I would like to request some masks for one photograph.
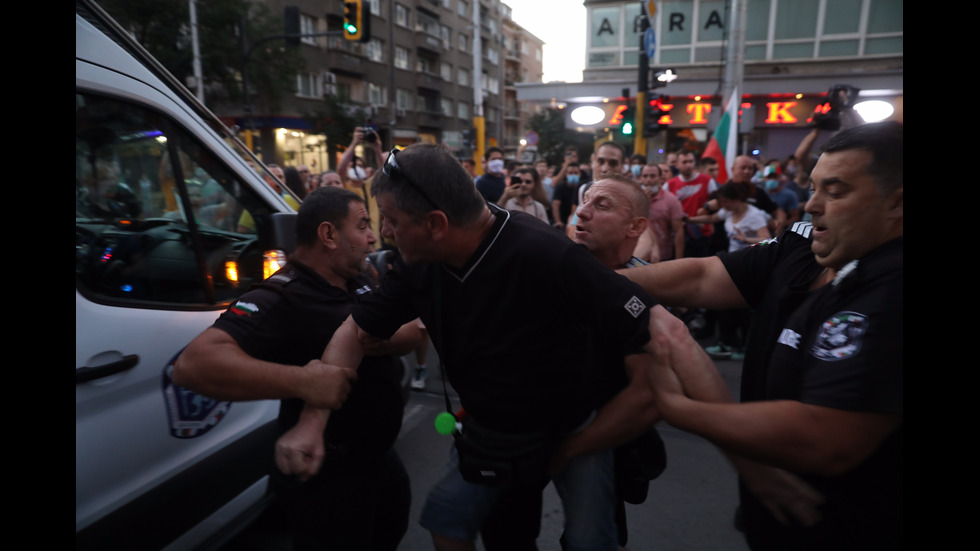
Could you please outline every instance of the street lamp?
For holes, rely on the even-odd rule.
[[[677,79],[678,75],[670,68],[669,68],[655,72],[653,79],[653,83],[652,88],[656,88],[663,87]]]

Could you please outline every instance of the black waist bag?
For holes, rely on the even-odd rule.
[[[666,448],[657,430],[653,428],[644,433],[636,439],[615,449],[615,476],[617,492],[621,499],[630,504],[640,504],[646,500],[650,481],[658,477],[666,468]]]
[[[554,433],[547,432],[524,434],[512,434],[490,430],[480,426],[467,416],[463,423],[462,429],[456,436],[455,445],[458,456],[460,472],[464,480],[473,483],[507,489],[543,488],[549,481],[547,470],[558,442]]]

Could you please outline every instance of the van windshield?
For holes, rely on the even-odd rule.
[[[76,281],[78,289],[94,300],[195,305],[220,305],[234,299],[251,281],[261,277],[261,256],[255,245],[269,207],[210,152],[170,120],[141,106],[93,94],[76,92]],[[240,271],[237,281],[228,278],[226,267],[228,261],[236,261]]]

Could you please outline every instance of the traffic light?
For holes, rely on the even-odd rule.
[[[463,147],[467,149],[473,149],[476,145],[476,132],[474,128],[471,128],[463,130]]]
[[[663,97],[652,93],[651,99],[647,104],[644,115],[643,128],[643,137],[652,137],[658,134],[662,130],[669,127],[668,113],[662,106]]]
[[[346,0],[344,4],[344,11],[343,34],[344,38],[350,41],[367,42],[370,38],[370,14],[365,11],[364,7],[363,0]]]
[[[629,136],[633,135],[635,128],[634,130],[635,109],[631,107],[622,112],[622,123],[620,130],[623,135]]]

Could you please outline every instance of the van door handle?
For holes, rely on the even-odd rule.
[[[96,367],[83,367],[76,369],[76,384],[86,383],[96,379],[110,376],[125,371],[134,367],[139,363],[139,355],[128,355],[118,361]]]

